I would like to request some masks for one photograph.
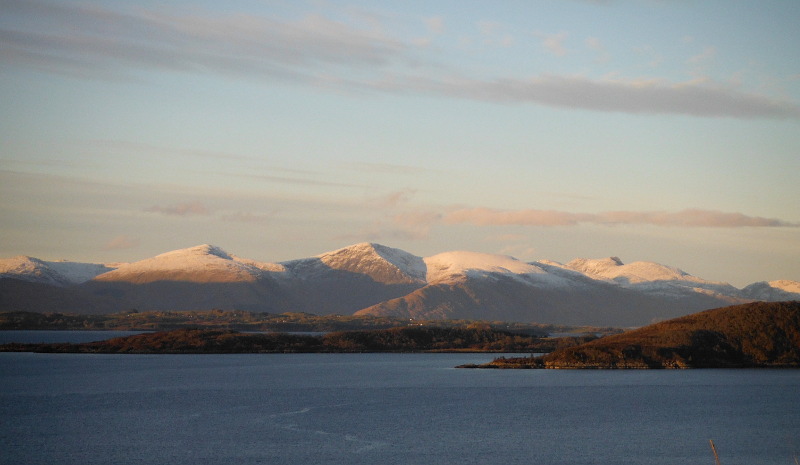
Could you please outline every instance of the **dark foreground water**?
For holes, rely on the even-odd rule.
[[[0,357],[0,461],[5,464],[426,464],[434,465],[501,464],[714,464],[708,440],[715,440],[723,465],[777,464],[793,465],[800,454],[800,370],[589,371],[497,370],[452,369],[457,364],[491,360],[492,354],[99,355],[2,353]]]

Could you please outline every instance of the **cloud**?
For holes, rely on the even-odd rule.
[[[395,239],[408,240],[421,240],[429,237],[432,227],[440,222],[442,217],[440,213],[429,211],[406,211],[393,215],[387,219],[379,220],[373,223],[368,230],[361,232],[360,236],[369,238],[373,240]]]
[[[363,188],[363,185],[336,182],[332,181],[324,181],[286,176],[271,175],[252,173],[248,174],[244,173],[215,173],[222,174],[227,176],[243,178],[270,183],[275,183],[301,185],[320,186],[343,187],[352,187]],[[274,171],[285,171],[301,173],[303,171],[295,170],[281,170]],[[315,173],[308,172],[310,175]]]
[[[705,80],[696,80],[676,83],[660,80],[595,80],[580,76],[541,75],[527,79],[508,78],[492,80],[481,80],[458,77],[449,80],[411,79],[403,81],[385,81],[374,84],[383,90],[415,90],[461,98],[509,104],[514,103],[528,103],[556,107],[637,114],[680,114],[701,117],[766,118],[800,118],[800,106],[791,102],[772,99],[761,95],[746,93],[732,87]]]
[[[193,216],[197,215],[200,216],[209,215],[210,211],[206,206],[199,202],[191,202],[187,203],[182,203],[170,206],[161,206],[155,205],[145,209],[146,212],[157,213],[172,216]]]
[[[416,194],[416,190],[412,189],[404,189],[406,190],[395,191],[374,200],[375,204],[382,208],[387,208],[394,209],[408,202]]]
[[[373,173],[395,174],[412,175],[420,174],[426,171],[428,169],[414,166],[383,163],[358,162],[344,164],[345,166],[362,172]]]
[[[37,0],[6,0],[3,11],[18,25],[0,27],[0,41],[3,45],[5,62],[25,65],[48,71],[85,76],[92,73],[103,78],[121,72],[120,67],[146,67],[185,72],[230,74],[285,79],[311,79],[315,73],[310,70],[320,65],[381,66],[402,58],[406,45],[383,35],[374,28],[358,28],[314,14],[295,21],[281,21],[254,15],[235,14],[198,10],[191,14],[170,13],[167,9],[117,11],[101,5],[67,4]]]
[[[702,52],[691,57],[687,60],[687,63],[692,64],[700,64],[711,60],[715,57],[716,53],[716,48],[712,46],[706,46]]]
[[[689,209],[678,212],[609,212],[598,215],[599,222],[613,224],[646,224],[662,226],[709,227],[725,228],[748,227],[800,227],[800,224],[787,222],[777,219],[748,216],[741,213],[734,213],[694,209]]]
[[[434,17],[426,18],[425,17],[424,22],[429,32],[439,35],[444,33],[445,29],[445,24],[443,18],[439,16]]]
[[[800,227],[800,224],[787,222],[777,219],[749,216],[744,214],[695,209],[688,209],[677,212],[658,212],[614,211],[595,214],[532,209],[508,211],[480,207],[455,210],[444,215],[441,220],[447,224],[471,224],[481,226],[515,225],[522,226],[573,226],[583,223],[609,225],[630,224],[643,224],[657,226],[730,228],[745,227]]]
[[[689,58],[686,62],[691,67],[690,72],[695,75],[700,76],[704,76],[706,73],[708,68],[712,65],[717,53],[716,47],[711,46],[705,46],[703,51]]]
[[[514,38],[508,33],[503,31],[504,27],[501,23],[494,21],[480,21],[476,24],[478,29],[478,30],[483,39],[483,43],[489,45],[497,45],[503,47],[511,47],[514,43]]]
[[[568,54],[568,50],[564,47],[564,41],[568,38],[569,34],[566,32],[560,32],[556,34],[548,34],[538,32],[534,34],[541,39],[542,45],[547,52],[557,56],[564,56]]]
[[[588,37],[585,41],[586,47],[593,51],[597,52],[597,56],[593,62],[600,63],[607,63],[612,59],[610,54],[602,42],[598,38],[594,37]]]
[[[237,211],[232,213],[226,214],[220,217],[223,221],[230,222],[261,224],[270,222],[273,218],[275,214],[262,214],[250,212]]]
[[[109,240],[104,246],[104,250],[110,250],[131,249],[139,246],[140,241],[137,239],[127,235],[119,235]]]
[[[549,210],[528,210],[506,211],[478,207],[474,208],[456,210],[446,214],[443,218],[444,223],[452,224],[465,223],[482,226],[509,225],[548,226],[570,226],[591,219],[590,215],[585,215]]]
[[[431,94],[467,100],[480,100],[500,104],[527,104],[586,110],[640,114],[677,114],[701,117],[770,118],[800,118],[800,106],[788,99],[778,100],[741,90],[733,85],[712,82],[627,79],[614,80],[550,74],[527,77],[511,76],[477,79],[465,71],[446,66],[446,57],[416,56],[413,42],[388,36],[382,28],[370,22],[342,22],[314,13],[292,21],[255,15],[196,9],[190,14],[167,8],[147,9],[120,2],[98,4],[53,2],[44,0],[4,0],[2,10],[7,20],[0,28],[0,39],[5,67],[27,67],[47,72],[102,79],[140,79],[148,69],[269,81],[280,80],[298,84],[342,90]],[[499,23],[486,21],[476,24],[485,43],[509,47],[514,41]],[[569,52],[564,45],[569,34],[562,32],[555,34],[538,34],[545,49],[559,57]],[[696,66],[715,53],[711,47],[693,59]],[[427,28],[437,30],[444,26],[438,18],[427,18]],[[602,45],[597,39],[588,39],[586,46],[599,51]],[[652,53],[646,47],[641,53]]]

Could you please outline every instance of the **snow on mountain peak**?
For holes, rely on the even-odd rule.
[[[596,259],[577,258],[567,263],[565,267],[581,272],[596,275],[602,275],[607,272],[607,271],[616,267],[624,266],[624,263],[617,257],[607,257],[609,258]]]
[[[46,262],[29,256],[17,256],[7,259],[0,260],[0,277],[8,277],[28,281],[43,282],[55,285],[65,285],[69,282],[62,276],[47,266]]]
[[[771,287],[779,289],[787,292],[800,294],[800,282],[796,281],[786,280],[777,280],[773,281],[769,281],[768,283]]]
[[[424,258],[424,262],[427,266],[427,281],[430,283],[448,280],[458,276],[478,276],[494,273],[510,275],[520,275],[545,274],[544,270],[534,265],[520,261],[515,258],[505,255],[463,251],[451,251]]]
[[[777,300],[800,300],[800,282],[788,280],[777,280],[766,282],[764,281],[753,283],[742,289],[742,293],[745,297],[757,300],[764,300],[768,301]]]
[[[0,277],[6,277],[36,282],[41,282],[58,286],[66,286],[87,281],[98,275],[111,270],[115,267],[101,264],[72,262],[66,261],[48,261],[26,256],[19,256],[0,260]]]
[[[710,281],[694,276],[680,269],[653,262],[639,261],[624,265],[616,256],[604,259],[595,260],[587,259],[577,259],[568,263],[566,267],[583,273],[592,278],[612,281],[624,287],[643,289],[644,288],[663,293],[678,294],[687,292],[700,293],[711,295],[739,296],[739,290],[727,283]]]
[[[406,282],[410,281],[423,282],[426,274],[425,264],[421,258],[404,251],[379,244],[365,242],[322,254],[316,257],[324,264],[333,269],[345,270],[364,273],[385,282]]]
[[[233,260],[233,257],[231,256],[220,247],[208,244],[199,245],[187,248],[170,251],[158,255],[153,258],[166,258],[173,259],[182,257],[201,256],[206,256],[210,255],[227,260]]]
[[[117,269],[99,276],[95,279],[106,281],[113,281],[117,280],[141,283],[163,280],[169,280],[199,282],[220,282],[253,281],[262,275],[263,267],[256,266],[248,260],[242,260],[230,255],[221,248],[206,244],[167,252],[150,258],[121,266]]]

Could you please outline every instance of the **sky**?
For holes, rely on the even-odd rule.
[[[241,257],[273,262],[308,257],[360,242],[377,242],[424,257],[454,249],[505,254],[527,261],[617,256],[625,262],[652,261],[677,267],[697,276],[741,286],[754,282],[800,277],[800,2],[784,0],[574,0],[332,1],[318,0],[146,1],[0,0],[0,258],[19,255],[90,262],[135,261],[175,249],[210,243]]]

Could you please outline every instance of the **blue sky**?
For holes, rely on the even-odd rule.
[[[2,0],[0,14],[0,255],[93,261],[136,260],[177,248],[212,242],[239,256],[269,261],[306,257],[361,241],[381,242],[422,256],[457,249],[509,254],[524,260],[619,256],[624,261],[649,260],[676,266],[698,276],[744,285],[757,280],[800,279],[800,51],[800,1],[759,1],[610,0],[362,2],[338,1],[123,2]]]

